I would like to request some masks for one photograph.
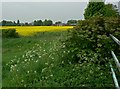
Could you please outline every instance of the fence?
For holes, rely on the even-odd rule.
[[[116,89],[120,89],[118,81],[114,70],[111,63],[110,64],[112,75]],[[117,67],[120,73],[120,64],[114,52],[111,50],[111,53]],[[113,40],[120,46],[120,42],[117,38],[110,34],[110,36],[112,39]]]

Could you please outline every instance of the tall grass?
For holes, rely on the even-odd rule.
[[[12,39],[8,38],[3,39],[3,53],[2,51],[3,59],[2,61],[3,65],[3,76],[2,74],[3,80],[3,87],[113,87],[112,78],[110,74],[109,73],[109,67],[106,67],[106,70],[101,70],[101,67],[92,63],[85,63],[87,62],[81,63],[73,64],[69,62],[68,64],[63,60],[68,60],[64,57],[69,51],[70,50],[67,51],[63,50],[64,44],[59,40],[63,40],[67,36],[67,32],[65,31],[62,31],[58,32],[49,32],[39,33],[36,35],[32,37],[11,38]]]

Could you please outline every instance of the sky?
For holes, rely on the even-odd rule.
[[[23,22],[27,21],[30,22],[34,20],[40,19],[42,20],[46,19],[50,19],[54,21],[60,21],[64,22],[70,19],[83,19],[84,17],[83,18],[84,9],[86,8],[87,4],[86,2],[5,2],[3,3],[2,4],[2,19],[13,20],[18,20],[18,19]]]
[[[2,15],[2,19],[7,20],[17,21],[18,19],[22,22],[32,22],[32,21],[41,19],[42,20],[46,19],[50,19],[55,22],[58,21],[66,22],[68,20],[72,19],[79,20],[84,19],[84,14],[83,16],[84,10],[87,6],[87,4],[89,0],[81,0],[81,2],[78,2],[78,0],[69,0],[69,3],[68,0],[66,0],[62,1],[64,0],[59,1],[61,0],[56,0],[56,3],[55,0],[49,0],[49,3],[48,0],[39,0],[39,2],[36,0],[32,1],[34,0],[23,0],[25,1],[21,0],[16,0],[16,3],[15,0],[9,0],[9,3],[8,0],[2,0],[2,2],[0,2],[0,7],[2,7],[2,14],[1,13],[0,16]],[[114,0],[114,2],[118,2],[120,0]],[[112,0],[111,1],[106,0],[106,2],[112,2]],[[118,3],[113,3],[116,4]]]

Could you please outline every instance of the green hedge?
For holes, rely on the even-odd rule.
[[[79,21],[77,26],[75,27],[70,31],[68,36],[66,40],[64,42],[63,40],[64,48],[64,49],[69,50],[69,53],[66,54],[65,59],[67,61],[72,61],[73,63],[86,61],[89,62],[91,61],[97,64],[104,65],[105,65],[105,63],[109,61],[111,57],[110,52],[111,48],[113,51],[114,49],[116,53],[118,53],[119,47],[113,42],[109,36],[109,34],[112,34],[118,38],[120,38],[120,22],[119,18],[109,17],[111,18],[106,18],[98,16],[87,20],[83,20]],[[94,55],[95,57],[94,53],[97,56],[95,60],[91,59]]]
[[[16,33],[16,29],[2,29],[2,37],[5,38],[18,38],[19,36],[17,32]]]

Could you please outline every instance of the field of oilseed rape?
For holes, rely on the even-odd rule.
[[[73,28],[73,26],[2,26],[4,27],[0,27],[0,29],[12,29],[12,28],[16,29],[16,31],[20,34],[18,35],[26,36],[30,36],[36,34],[34,33],[43,32],[47,32],[58,31],[62,31],[70,29],[68,28]]]

